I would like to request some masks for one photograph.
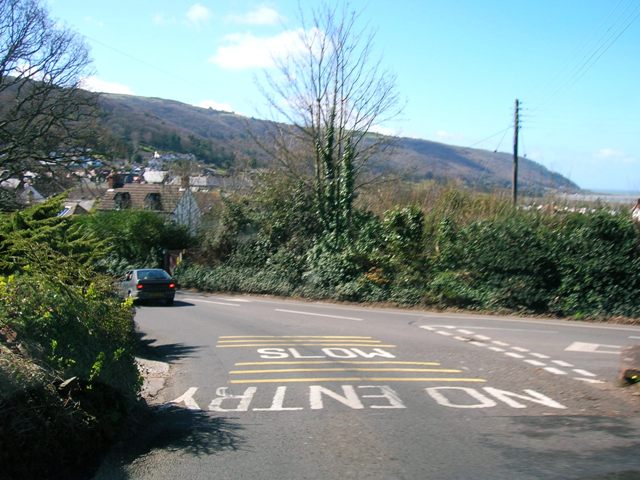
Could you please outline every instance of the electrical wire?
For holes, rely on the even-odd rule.
[[[564,79],[562,78],[571,63],[567,63],[555,77],[558,81],[554,89],[551,89],[552,84],[548,84],[547,90],[552,92],[545,95],[533,108],[533,110],[539,110],[546,105],[561,92],[571,88],[585,76],[588,72],[599,60],[623,35],[640,16],[640,4],[633,1],[622,8],[621,6],[623,2],[620,0],[610,12],[601,28],[604,28],[610,18],[614,17],[606,30],[598,39],[596,44],[593,48],[589,43],[593,44],[593,42],[585,42],[586,52],[578,62],[573,64],[573,68],[569,72]]]
[[[472,148],[493,138],[511,129],[513,125],[509,125],[509,126],[491,135],[468,146],[467,148]]]

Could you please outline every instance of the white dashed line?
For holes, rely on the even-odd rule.
[[[559,366],[564,367],[573,367],[574,365],[570,363],[560,360],[552,360],[551,362]]]
[[[205,300],[194,298],[182,298],[182,300],[187,301],[191,301],[204,303],[218,305],[235,307],[239,307],[241,305],[222,302]]]
[[[546,365],[546,364],[537,360],[527,359],[528,360],[524,360],[524,362],[537,367],[545,367]]]
[[[521,359],[526,358],[522,355],[517,353],[511,352],[505,352],[504,355],[507,356],[514,358]]]
[[[317,317],[330,318],[344,320],[362,321],[362,318],[349,317],[334,315],[314,313],[312,312],[298,311],[283,309],[275,309],[275,311],[285,313],[300,315],[313,316]]]
[[[567,372],[559,368],[546,366],[547,364],[541,361],[532,359],[528,359],[520,353],[528,354],[539,359],[551,359],[548,355],[532,352],[527,348],[512,346],[508,343],[497,340],[491,340],[491,337],[476,334],[471,330],[460,328],[455,329],[457,332],[465,335],[473,335],[473,340],[467,337],[457,336],[448,331],[442,330],[438,330],[438,328],[451,330],[455,328],[454,326],[440,325],[436,327],[423,325],[419,328],[452,338],[459,341],[465,342],[478,347],[486,347],[490,350],[512,358],[521,359],[526,363],[533,366],[543,368],[546,372],[557,375],[567,375]],[[573,379],[587,383],[598,384],[606,383],[605,382],[592,378],[598,375],[583,369],[573,368],[572,371],[576,374],[581,375],[581,377],[573,377]],[[568,368],[575,367],[571,363],[561,360],[548,360],[552,363],[558,366]],[[516,352],[510,352],[501,347],[507,347]],[[491,342],[494,346],[488,345],[482,341]]]
[[[597,384],[603,384],[606,383],[600,380],[596,380],[591,378],[587,378],[575,377],[574,380],[576,380],[588,383]]]
[[[419,328],[429,331],[435,331],[436,329],[436,328],[429,326],[422,325],[424,326],[420,326]]]
[[[545,367],[544,370],[550,373],[558,375],[565,375],[568,373],[564,371],[553,367]]]
[[[535,357],[537,358],[544,359],[548,359],[551,358],[547,355],[542,354],[538,353],[530,353],[530,355]]]

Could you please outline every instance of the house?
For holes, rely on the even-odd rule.
[[[58,213],[58,217],[68,217],[76,215],[84,215],[88,214],[91,210],[94,202],[94,200],[87,200],[83,201],[69,201],[65,202],[64,206],[62,211]]]
[[[191,233],[195,233],[201,221],[201,212],[199,206],[190,190],[175,186],[160,184],[142,184],[130,183],[118,188],[109,188],[101,198],[97,210],[150,210],[165,216],[168,220],[187,227]]]

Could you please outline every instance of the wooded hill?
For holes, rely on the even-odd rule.
[[[133,158],[143,148],[194,154],[199,161],[225,167],[269,167],[271,161],[256,145],[249,131],[258,137],[266,133],[269,122],[232,113],[201,108],[171,100],[116,94],[101,94],[100,99],[103,124],[114,140],[111,153],[123,157]],[[385,175],[399,175],[410,181],[433,179],[441,181],[458,180],[469,186],[484,190],[511,187],[512,159],[511,154],[454,146],[412,138],[392,138],[395,147],[372,159],[370,166],[373,173]],[[524,192],[541,194],[551,190],[576,191],[580,188],[568,179],[526,158],[520,158],[520,187]]]

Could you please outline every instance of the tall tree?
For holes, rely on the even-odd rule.
[[[0,0],[0,182],[10,178],[21,178],[26,171],[38,172],[52,171],[85,152],[87,137],[91,132],[87,118],[94,116],[94,96],[79,88],[81,80],[89,74],[90,60],[87,47],[81,38],[70,30],[60,27],[50,19],[47,11],[38,0]]]
[[[301,12],[300,50],[277,63],[276,73],[266,72],[263,90],[275,120],[262,146],[289,174],[306,179],[314,191],[319,218],[326,232],[337,237],[348,235],[353,204],[359,176],[369,159],[389,142],[387,138],[372,133],[372,129],[401,113],[394,75],[382,69],[381,62],[373,53],[374,32],[369,27],[359,28],[359,12],[352,11],[346,2],[333,8],[325,4],[312,12],[309,21]]]

